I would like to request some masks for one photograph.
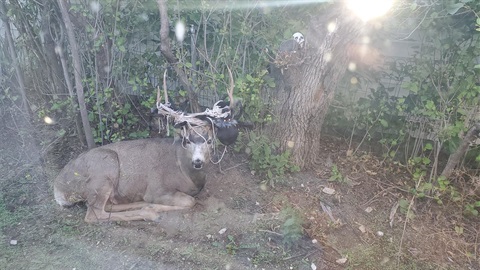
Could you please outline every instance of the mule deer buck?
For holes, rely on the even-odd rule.
[[[212,110],[208,109],[204,113],[189,114],[174,111],[164,104],[157,102],[158,113],[174,118],[175,128],[179,129],[178,135],[175,140],[167,139],[148,139],[119,142],[96,148],[82,154],[76,159],[69,162],[54,181],[54,195],[56,202],[63,206],[69,206],[82,201],[87,203],[86,222],[108,221],[157,220],[160,216],[160,212],[191,208],[195,203],[194,196],[200,192],[205,184],[206,176],[204,168],[209,161],[215,138],[215,120],[229,117],[230,111],[218,106],[219,102],[215,104]]]

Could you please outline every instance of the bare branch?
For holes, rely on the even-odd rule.
[[[197,98],[197,95],[187,76],[183,70],[178,66],[179,61],[174,55],[170,46],[169,31],[169,25],[167,8],[166,3],[167,0],[157,0],[158,6],[159,8],[161,25],[160,32],[160,49],[162,54],[168,62],[174,69],[180,79],[181,83],[187,90],[190,104],[190,108],[192,112],[199,111],[200,109]]]

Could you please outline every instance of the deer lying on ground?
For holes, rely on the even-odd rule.
[[[54,196],[57,203],[63,206],[70,206],[78,202],[87,202],[86,222],[108,221],[157,220],[160,216],[160,212],[191,208],[195,203],[194,196],[200,192],[205,184],[206,176],[204,168],[209,162],[214,143],[215,127],[215,122],[220,119],[228,119],[230,112],[226,105],[220,107],[218,101],[211,110],[207,109],[204,113],[190,114],[175,111],[157,101],[157,106],[159,113],[174,118],[175,128],[180,128],[176,140],[166,139],[149,139],[119,142],[96,148],[82,154],[76,159],[69,162],[54,181]]]

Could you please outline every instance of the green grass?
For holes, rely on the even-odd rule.
[[[3,229],[7,226],[15,224],[19,220],[19,216],[8,211],[4,202],[3,199],[0,199],[0,231],[2,234],[3,236]],[[2,197],[0,192],[0,198]]]

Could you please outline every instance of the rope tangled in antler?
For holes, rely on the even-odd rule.
[[[196,113],[187,113],[180,111],[176,111],[171,108],[171,104],[168,99],[167,89],[166,84],[166,69],[164,75],[163,85],[164,89],[164,95],[165,103],[160,102],[162,98],[161,96],[159,86],[157,89],[157,99],[156,106],[158,110],[158,113],[167,117],[167,123],[169,117],[172,117],[175,124],[180,123],[186,122],[191,125],[201,126],[206,124],[205,120],[198,118],[204,116],[213,119],[225,119],[231,116],[231,108],[227,105],[222,107],[221,108],[219,104],[224,102],[221,100],[215,103],[212,109],[207,108],[204,112]]]
[[[218,140],[225,145],[225,148],[220,158],[217,162],[211,161],[213,163],[218,164],[223,158],[226,151],[226,145],[232,144],[236,139],[238,135],[237,121],[233,119],[233,114],[232,110],[233,106],[233,96],[234,84],[232,72],[228,66],[227,67],[230,79],[230,88],[226,91],[230,99],[230,104],[221,100],[216,102],[211,109],[207,108],[204,112],[196,113],[186,113],[181,111],[177,111],[171,108],[171,104],[168,100],[166,81],[166,70],[164,73],[163,83],[164,91],[164,103],[162,103],[162,97],[160,87],[157,88],[157,99],[156,106],[159,114],[165,116],[167,119],[167,136],[169,136],[169,123],[171,118],[173,123],[182,129],[183,139],[185,140],[187,129],[192,130],[202,137],[203,137],[193,126],[210,126],[212,130],[213,138],[214,143]],[[214,155],[216,152],[216,143],[212,144]],[[217,131],[221,134],[217,138]],[[203,139],[207,142],[206,138]]]

